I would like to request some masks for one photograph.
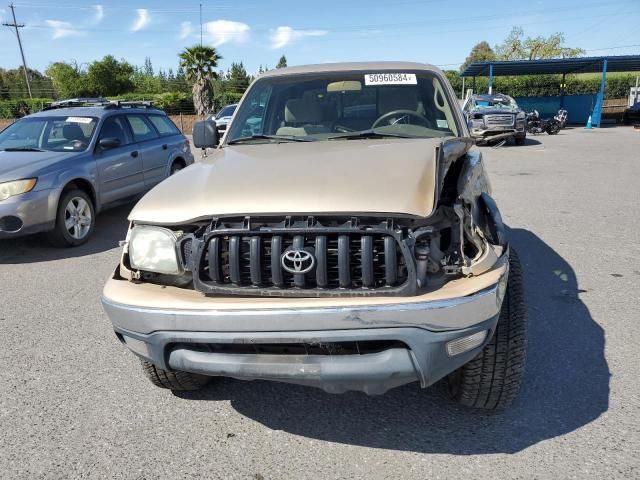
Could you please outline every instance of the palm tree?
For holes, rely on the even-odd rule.
[[[218,62],[222,58],[218,53],[215,48],[201,45],[197,45],[192,47],[186,48],[179,54],[180,62],[180,66],[184,69],[186,80],[193,83],[192,91],[194,106],[198,115],[205,115],[211,112],[214,106],[214,94],[211,79],[217,77],[216,69]]]

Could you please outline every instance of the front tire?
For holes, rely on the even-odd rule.
[[[171,176],[177,173],[183,169],[185,168],[185,166],[182,162],[178,161],[176,161],[171,165],[170,172],[170,176]]]
[[[509,263],[510,267],[507,288],[495,332],[491,340],[475,358],[448,376],[447,380],[449,392],[453,399],[466,406],[477,408],[493,410],[505,408],[514,400],[519,391],[524,375],[527,344],[527,314],[524,294],[522,269],[516,252],[511,248]]]
[[[558,125],[554,123],[548,127],[547,133],[550,135],[555,135],[559,133],[560,129]]]
[[[92,234],[95,226],[95,209],[92,201],[88,194],[78,189],[74,189],[63,193],[59,202],[54,229],[48,233],[48,239],[55,247],[73,247],[81,245],[87,242]]]
[[[517,146],[521,146],[525,145],[526,141],[526,133],[525,135],[519,136],[515,136],[515,143]]]
[[[182,371],[168,371],[160,368],[145,360],[141,360],[144,375],[157,387],[168,389],[175,391],[192,391],[200,389],[210,382],[211,377]]]

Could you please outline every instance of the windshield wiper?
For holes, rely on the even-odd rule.
[[[364,139],[387,138],[391,137],[400,138],[423,138],[414,136],[397,133],[386,133],[380,132],[373,130],[365,130],[361,131],[337,135],[327,137],[327,140],[346,139]]]
[[[31,147],[23,147],[17,148],[19,147],[11,148],[12,147],[3,149],[4,151],[11,152],[44,152],[44,150],[39,149]]]
[[[229,145],[257,140],[265,139],[270,140],[278,140],[286,142],[310,142],[315,140],[313,139],[301,137],[289,136],[274,135],[256,134],[253,135],[244,137],[240,137],[227,142],[227,145]]]

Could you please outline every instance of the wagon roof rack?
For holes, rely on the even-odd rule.
[[[108,100],[102,97],[79,97],[52,102],[43,108],[43,110],[48,110],[60,108],[74,107],[85,106],[100,106],[110,102]]]
[[[111,100],[101,97],[96,97],[90,98],[86,97],[61,100],[51,103],[43,108],[43,110],[48,110],[72,107],[104,107],[105,109],[122,108],[153,108],[153,101],[133,101]]]
[[[127,101],[115,100],[110,102],[104,107],[109,109],[114,108],[153,108],[153,101]]]

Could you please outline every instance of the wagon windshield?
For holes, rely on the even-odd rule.
[[[458,132],[453,108],[448,96],[446,87],[434,73],[422,71],[401,71],[397,72],[379,71],[361,71],[357,72],[335,72],[312,74],[290,74],[267,76],[256,81],[239,107],[227,135],[226,144],[355,139],[376,137],[425,138],[457,136]]]
[[[0,133],[0,150],[11,151],[44,151],[77,152],[87,150],[98,120],[94,117],[84,117],[52,116],[50,117],[31,117],[22,119],[11,125]]]

